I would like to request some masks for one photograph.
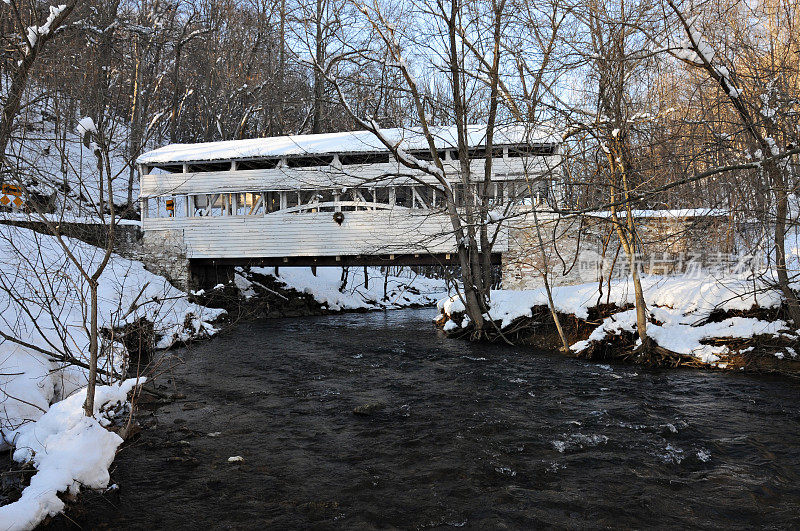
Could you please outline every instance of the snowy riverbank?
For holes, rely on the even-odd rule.
[[[648,303],[649,319],[647,335],[660,347],[678,355],[690,358],[700,364],[723,368],[732,363],[737,356],[754,350],[746,341],[758,336],[779,339],[773,353],[774,360],[799,360],[792,344],[799,338],[778,315],[781,302],[780,294],[762,281],[750,279],[743,276],[688,278],[651,275],[642,279],[645,299]],[[636,317],[632,281],[625,279],[604,286],[601,294],[597,283],[553,288],[553,295],[556,312],[581,325],[571,327],[568,334],[573,354],[583,357],[592,357],[592,351],[605,348],[628,349],[635,346]],[[510,330],[521,326],[536,337],[537,331],[551,326],[545,290],[539,289],[524,291],[499,290],[493,291],[489,316],[501,330]],[[446,318],[441,321],[446,332],[457,335],[470,326],[462,301],[456,296],[440,300],[438,307]]]
[[[225,284],[220,284],[211,289],[193,292],[194,299],[204,305],[226,308],[232,315],[237,314],[242,317],[292,317],[354,311],[386,310],[436,305],[437,301],[448,295],[446,280],[425,277],[407,268],[396,268],[389,274],[377,267],[368,267],[366,281],[364,267],[350,268],[345,271],[340,267],[318,267],[315,272],[309,267],[289,267],[277,269],[273,267],[253,267],[249,268],[236,268],[233,280]]]
[[[145,320],[152,324],[157,348],[166,348],[177,342],[216,334],[217,330],[211,323],[225,312],[188,302],[186,295],[169,284],[166,279],[146,271],[141,263],[112,255],[98,282],[98,321],[102,333],[99,365],[102,380],[111,384],[99,387],[94,418],[84,417],[81,408],[85,394],[89,345],[87,284],[81,277],[79,266],[67,258],[65,251],[55,238],[17,227],[1,226],[0,231],[0,331],[2,335],[0,342],[0,448],[14,447],[14,459],[20,462],[32,462],[37,471],[19,501],[0,507],[0,524],[3,529],[26,529],[35,526],[42,519],[64,509],[57,493],[67,491],[75,495],[81,486],[96,488],[108,486],[108,468],[122,439],[105,429],[116,411],[124,408],[136,380],[119,381],[130,369],[119,331],[128,325]],[[103,250],[79,241],[66,239],[67,248],[84,270],[91,271],[103,260]]]

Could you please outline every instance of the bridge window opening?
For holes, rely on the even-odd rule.
[[[518,158],[532,156],[544,156],[553,155],[555,151],[555,144],[541,144],[531,145],[523,144],[521,145],[510,146],[508,149],[508,157],[514,158]]]
[[[548,180],[540,179],[531,183],[532,192],[532,196],[537,206],[546,200],[550,193],[551,184]]]
[[[465,196],[465,188],[464,184],[460,183],[456,183],[452,185],[454,198],[454,202],[456,207],[462,207],[466,205]]]
[[[257,198],[262,201],[260,208],[255,211],[254,214],[272,213],[281,209],[281,192],[273,191],[269,191],[258,194],[253,194],[253,196],[260,196]]]
[[[350,211],[367,210],[371,208],[366,204],[371,202],[368,198],[369,194],[366,189],[352,188],[353,189],[348,189],[341,194],[339,199],[341,203],[340,211]]]
[[[148,174],[171,173],[183,173],[183,164],[174,164],[172,165],[161,165],[153,166]]]
[[[153,199],[153,206],[151,209],[151,213],[152,217],[160,218],[165,217],[164,202],[161,197],[157,197]]]
[[[246,201],[246,193],[233,193],[229,194],[230,200],[230,215],[246,215],[247,210]]]
[[[298,206],[303,205],[314,205],[320,202],[321,198],[319,191],[298,191]],[[308,211],[314,212],[318,211],[315,208]]]
[[[362,153],[358,154],[349,154],[339,155],[339,158],[342,165],[360,165],[371,164],[390,163],[391,158],[389,153]]]
[[[142,200],[143,215],[147,218],[188,217],[261,216],[290,209],[296,212],[368,211],[396,207],[420,210],[442,209],[445,205],[445,194],[433,186],[419,185],[400,186],[336,188],[314,190],[242,192],[154,197]],[[547,180],[532,181],[530,187],[525,180],[492,183],[489,196],[489,205],[499,205],[509,201],[515,204],[532,204],[546,200],[550,184]],[[463,207],[468,196],[462,183],[453,183],[453,191],[457,207]]]
[[[369,194],[365,189],[353,188],[351,191],[352,201],[359,203],[364,203],[371,202],[366,198]]]
[[[394,187],[395,194],[395,198],[394,205],[407,208],[412,208],[413,196],[412,192],[411,187]]]
[[[489,203],[492,205],[501,205],[505,203],[504,196],[504,182],[500,181],[491,184],[491,188],[492,192],[489,196]]]
[[[319,191],[316,202],[324,205],[315,210],[319,212],[333,212],[335,209],[331,203],[338,202],[338,190],[336,191],[328,189]]]
[[[430,150],[414,150],[409,152],[410,154],[419,160],[432,161],[433,157]],[[446,154],[446,150],[437,151],[438,156],[441,160],[445,160]]]
[[[168,217],[180,217],[182,218],[187,216],[187,196],[174,196],[165,198],[165,204]]]
[[[529,154],[529,146],[511,146],[508,150],[508,158],[516,158],[527,157]]]
[[[372,197],[374,203],[389,205],[390,203],[390,189],[387,187],[377,187],[372,190]]]
[[[547,198],[549,185],[547,181],[539,180],[529,182],[523,181],[510,181],[506,183],[508,201],[512,204],[529,206],[540,203]]]
[[[290,208],[295,207],[300,205],[301,193],[292,191],[292,192],[285,192],[286,202],[286,208]]]
[[[537,145],[529,146],[529,150],[531,155],[536,155],[540,156],[553,155],[555,152],[555,144],[539,144]]]
[[[313,167],[331,165],[333,162],[334,156],[317,156],[303,157],[295,157],[287,159],[287,166],[291,168],[308,167]]]
[[[223,194],[207,194],[207,200],[208,202],[205,211],[207,216],[222,216],[224,211]]]
[[[433,206],[432,194],[433,190],[428,187],[424,186],[412,187],[413,197],[413,203],[412,207],[418,209],[431,209]]]
[[[153,197],[142,200],[142,205],[144,217],[151,218],[185,217],[186,213],[186,200],[185,196],[169,196],[165,197]]]
[[[209,194],[204,194],[202,195],[195,196],[196,211],[198,216],[208,216],[212,215],[212,211],[213,195]]]
[[[481,159],[485,159],[486,151],[485,147],[476,147],[468,150],[468,158],[471,160]]]
[[[508,201],[512,204],[524,204],[525,197],[529,197],[528,187],[526,182],[522,181],[507,181],[506,185],[508,192]]]
[[[255,211],[261,204],[262,199],[261,194],[245,193],[234,193],[230,195],[230,210],[233,215],[242,216],[253,215]]]
[[[192,173],[201,172],[213,172],[228,171],[232,169],[232,164],[229,160],[224,162],[218,162],[196,163],[188,165],[188,172]]]
[[[485,150],[480,147],[474,147],[476,148],[471,148],[467,150],[467,155],[470,160],[479,159],[485,158]]]
[[[280,159],[260,159],[256,160],[246,160],[237,162],[237,170],[254,170],[273,169],[277,167],[279,163]]]

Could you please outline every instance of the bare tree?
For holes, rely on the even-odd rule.
[[[789,125],[796,122],[796,108],[791,102],[796,101],[798,72],[796,63],[786,52],[796,45],[797,37],[790,32],[784,38],[773,27],[772,42],[764,48],[755,43],[740,51],[742,59],[741,69],[749,72],[757,81],[746,86],[736,71],[710,43],[700,30],[697,18],[688,19],[678,4],[670,0],[669,4],[686,37],[674,54],[691,67],[701,69],[717,84],[727,97],[729,104],[737,115],[745,132],[753,156],[760,161],[765,190],[771,190],[774,200],[774,219],[773,246],[778,285],[788,306],[790,318],[796,327],[800,324],[800,302],[795,291],[791,288],[786,259],[786,234],[789,217],[789,196],[793,190],[789,176],[790,166],[778,157],[797,144],[797,131]],[[787,12],[787,23],[796,25],[800,15],[796,5]],[[773,95],[762,84],[767,79],[772,80]]]

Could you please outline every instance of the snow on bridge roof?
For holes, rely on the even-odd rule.
[[[188,144],[171,144],[143,154],[136,161],[141,164],[156,164],[261,158],[266,157],[300,156],[313,154],[387,151],[385,147],[371,131],[350,131],[334,133],[297,135]],[[505,126],[496,128],[494,144],[499,145],[530,143],[556,143],[560,141],[559,137],[543,127],[531,129],[520,126]],[[419,129],[395,129],[381,129],[386,137],[407,150],[417,150],[428,149],[427,141]],[[457,146],[457,135],[455,126],[431,128],[437,148],[445,149]],[[467,130],[470,147],[484,146],[486,125],[470,125]]]

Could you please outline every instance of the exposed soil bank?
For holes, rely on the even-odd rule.
[[[692,356],[677,353],[661,348],[655,349],[644,355],[636,346],[638,338],[636,334],[624,332],[605,340],[593,342],[590,347],[579,353],[570,351],[567,356],[601,362],[616,362],[655,367],[690,367],[707,369],[744,371],[756,373],[780,374],[800,379],[800,356],[794,358],[787,353],[793,350],[800,353],[800,339],[782,336],[760,335],[749,339],[721,338],[702,342],[706,344],[725,345],[731,351],[715,364],[704,363]],[[560,349],[561,343],[550,312],[546,306],[532,307],[532,316],[516,319],[504,328],[498,321],[494,330],[489,330],[481,340],[493,343],[509,341],[518,345],[527,345],[555,351]],[[559,313],[559,320],[570,344],[587,339],[604,318],[628,309],[611,304],[590,308],[588,319],[581,319],[572,314]],[[772,309],[752,309],[748,311],[715,311],[706,322],[720,322],[733,316],[750,317],[771,321],[778,319],[784,314],[784,308]],[[445,333],[449,338],[470,339],[474,329],[468,325]],[[441,329],[449,319],[443,313],[436,322]],[[459,323],[463,317],[460,313],[451,317]]]
[[[82,505],[50,523],[50,529],[102,528],[155,529],[445,528],[459,525],[470,529],[556,527],[791,527],[800,525],[800,442],[800,409],[795,381],[697,370],[667,371],[590,363],[531,348],[447,340],[431,330],[432,309],[246,322],[210,341],[165,354],[184,360],[159,381],[159,391],[178,399],[148,403],[137,413],[144,430],[121,449],[110,473],[119,490],[82,498]]]
[[[411,285],[391,288],[387,301],[373,300],[364,300],[365,307],[349,308],[331,307],[325,302],[321,302],[315,298],[313,294],[301,291],[286,284],[282,278],[249,270],[237,271],[237,280],[191,295],[192,301],[207,307],[225,309],[228,313],[229,319],[234,322],[241,320],[271,318],[318,316],[349,312],[364,312],[381,309],[392,300],[397,301],[398,293],[411,295],[413,300],[421,300],[430,304],[421,304],[401,300],[402,306],[410,308],[417,308],[435,304],[435,299],[425,301],[425,297],[415,297],[420,294],[409,278]],[[344,288],[349,292],[351,285]],[[373,277],[372,282],[377,282]]]

